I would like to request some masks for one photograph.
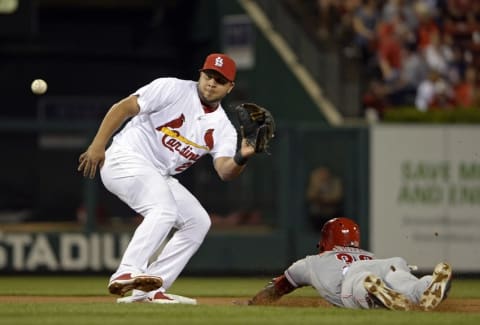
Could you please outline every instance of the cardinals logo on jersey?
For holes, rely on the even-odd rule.
[[[182,113],[180,116],[165,124],[156,128],[157,131],[164,133],[162,140],[162,144],[169,150],[173,152],[178,152],[182,156],[190,160],[195,161],[199,159],[202,156],[193,152],[193,148],[202,149],[206,151],[210,151],[214,146],[214,140],[213,135],[214,129],[208,129],[205,133],[204,137],[205,145],[200,145],[188,139],[181,135],[181,133],[176,130],[172,130],[182,127],[185,121],[185,117]]]
[[[208,129],[205,134],[204,136],[204,140],[206,145],[209,149],[209,150],[213,149],[214,145],[214,141],[213,134],[214,129]]]
[[[178,128],[182,127],[183,123],[185,122],[185,118],[183,114],[182,113],[179,117],[163,125],[156,128],[156,130],[161,131],[161,129],[165,127],[170,128],[178,129]]]

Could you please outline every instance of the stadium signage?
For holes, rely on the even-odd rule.
[[[43,233],[23,233],[19,232],[5,233],[0,233],[0,271],[28,272],[47,271],[69,272],[110,271],[115,270],[119,263],[121,255],[130,239],[131,234],[123,233]]]

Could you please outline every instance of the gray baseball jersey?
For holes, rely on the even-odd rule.
[[[343,306],[341,295],[342,283],[344,275],[350,265],[355,261],[370,260],[374,258],[374,254],[368,251],[356,248],[346,247],[336,247],[332,250],[316,255],[308,256],[294,263],[285,271],[285,275],[289,282],[295,287],[310,286],[314,287],[322,298],[337,306]]]

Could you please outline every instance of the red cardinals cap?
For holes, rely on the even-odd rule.
[[[230,81],[234,81],[236,74],[236,65],[233,59],[228,56],[224,54],[218,53],[214,53],[207,56],[204,63],[203,67],[199,71],[210,70],[214,70],[218,72],[224,76],[224,77]]]

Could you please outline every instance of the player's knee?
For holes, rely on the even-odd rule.
[[[390,258],[389,261],[391,271],[401,270],[404,271],[410,271],[407,263],[405,259],[401,257],[392,257],[394,258]]]
[[[155,220],[159,221],[164,224],[169,224],[174,225],[177,219],[178,212],[176,208],[172,208],[166,209],[161,206],[157,206],[149,210],[144,216],[144,218],[155,218]]]
[[[200,217],[196,220],[197,226],[199,230],[200,231],[205,235],[207,234],[211,226],[211,220],[208,214],[206,213]]]
[[[190,219],[187,223],[185,223],[180,227],[184,233],[188,233],[189,238],[193,241],[198,243],[202,243],[209,230],[211,225],[210,219],[207,213],[204,215],[198,215],[194,218]]]

